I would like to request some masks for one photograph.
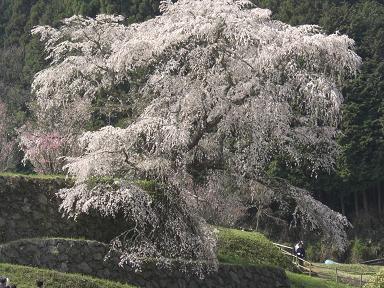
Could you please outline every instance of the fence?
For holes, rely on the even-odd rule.
[[[345,269],[338,267],[330,267],[334,265],[327,265],[315,264],[309,261],[302,259],[298,258],[298,256],[294,254],[294,249],[291,247],[277,243],[272,243],[279,248],[284,255],[286,255],[292,259],[292,262],[299,270],[308,275],[335,281],[337,283],[343,283],[352,285],[357,287],[361,287],[368,283],[384,284],[384,282],[379,283],[379,279],[375,272],[353,271]]]

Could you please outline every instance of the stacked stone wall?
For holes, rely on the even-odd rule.
[[[280,268],[260,266],[242,266],[221,264],[218,271],[209,275],[204,279],[200,279],[196,276],[188,275],[171,268],[166,269],[162,269],[150,263],[145,264],[141,272],[135,272],[126,268],[124,269],[118,266],[118,257],[113,256],[108,259],[104,259],[108,249],[107,245],[99,242],[93,241],[62,239],[25,239],[4,244],[0,246],[0,261],[14,264],[34,266],[57,270],[64,272],[81,273],[98,277],[137,285],[141,287],[154,288],[204,288],[213,287],[230,288],[234,287],[249,288],[253,287],[262,288],[277,288],[290,287],[284,271]],[[176,262],[173,266],[178,266]]]
[[[103,242],[109,242],[113,237],[113,235],[118,235],[123,229],[122,221],[111,219],[98,217],[94,215],[90,215],[81,217],[76,221],[64,217],[59,211],[60,202],[56,195],[59,189],[73,184],[70,180],[66,180],[61,178],[45,179],[17,176],[8,177],[0,176],[0,243],[8,242],[14,240],[26,238],[47,237],[65,237],[93,239]]]
[[[114,256],[109,259],[103,260],[108,250],[107,243],[124,229],[124,222],[118,219],[103,218],[93,215],[81,217],[76,221],[64,218],[59,211],[60,204],[56,194],[60,188],[66,187],[72,183],[61,178],[47,179],[24,177],[8,177],[0,176],[0,244],[0,262],[32,266],[58,270],[64,272],[81,273],[112,280],[134,284],[141,287],[156,288],[188,287],[193,288],[218,287],[222,288],[233,287],[246,288],[250,287],[267,288],[289,287],[287,277],[282,269],[271,267],[240,266],[221,264],[217,273],[211,274],[203,280],[182,273],[177,269],[162,269],[151,263],[144,265],[142,272],[138,273],[118,266],[118,257]],[[67,238],[94,239],[98,241],[72,240]],[[177,266],[177,262],[172,265]]]

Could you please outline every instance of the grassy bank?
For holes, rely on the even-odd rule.
[[[27,174],[8,172],[1,172],[0,175],[0,177],[23,177],[35,179],[42,179],[46,180],[55,179],[65,179],[66,177],[66,175],[60,174],[54,175],[56,174]]]
[[[337,283],[333,281],[312,277],[306,275],[293,273],[288,271],[286,271],[288,277],[291,283],[291,288],[351,288],[353,287],[345,284]]]
[[[289,270],[293,270],[294,268],[290,260],[286,256],[282,254],[278,248],[274,246],[272,242],[266,238],[263,234],[255,232],[250,232],[219,227],[221,228],[216,228],[218,231],[218,258],[220,262],[242,265],[271,265],[280,267]]]
[[[23,266],[6,264],[0,263],[0,275],[10,278],[12,284],[16,284],[18,288],[28,288],[35,287],[35,281],[38,279],[42,279],[45,283],[44,287],[55,288],[74,288],[72,287],[81,288],[133,288],[137,286],[123,284],[82,275],[78,274],[73,274],[63,273],[51,270],[41,269]]]

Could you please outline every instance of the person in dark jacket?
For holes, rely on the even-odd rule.
[[[304,245],[303,241],[299,241],[295,246],[294,252],[296,253],[294,253],[298,258],[300,266],[301,265],[303,265],[303,260],[305,257],[305,252]]]
[[[8,286],[9,280],[8,278],[0,276],[0,288],[6,288]]]
[[[299,244],[299,245],[296,251],[296,254],[299,258],[304,259],[305,257],[305,251],[304,246],[302,240]]]
[[[0,288],[5,288],[6,286],[6,278],[2,277],[0,277]]]

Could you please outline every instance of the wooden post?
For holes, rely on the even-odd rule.
[[[363,276],[361,272],[360,279],[360,287],[363,287]]]
[[[336,283],[338,283],[338,272],[336,267],[335,269],[336,279]]]
[[[377,193],[378,199],[377,197],[378,205],[378,211],[380,215],[382,213],[381,196],[381,185],[380,181],[378,181],[377,188]]]
[[[368,195],[367,195],[370,191],[371,190],[370,188],[367,192],[367,190],[363,190],[363,194],[362,192],[363,198],[363,205],[364,211],[367,215],[368,213],[368,209],[369,211],[368,204]]]
[[[309,276],[312,276],[312,268],[311,270],[312,263],[309,263]]]

